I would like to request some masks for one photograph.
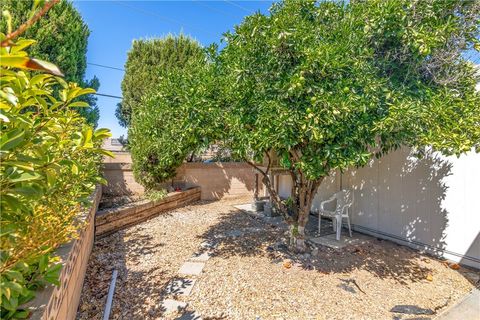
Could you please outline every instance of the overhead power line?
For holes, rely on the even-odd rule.
[[[114,2],[114,3],[137,11],[146,15],[152,16],[164,21],[165,22],[179,25],[183,30],[183,27],[188,27],[195,30],[200,31],[206,34],[212,35],[216,35],[211,32],[207,30],[190,25],[186,24],[183,22],[173,19],[160,15],[155,12],[143,9],[144,8],[137,7],[130,4],[126,4],[125,2],[117,1]]]
[[[119,96],[106,94],[98,93],[94,93],[94,95],[106,97],[119,99],[122,100],[123,98]]]
[[[89,65],[105,68],[112,69],[125,72],[125,69],[121,68],[115,67],[99,64],[93,63],[89,63],[87,62],[88,66]]]
[[[241,9],[242,10],[249,13],[250,14],[254,13],[250,10],[232,1],[226,0],[222,0],[225,2],[231,5]]]
[[[213,12],[218,13],[224,15],[228,15],[232,16],[232,13],[230,12],[226,12],[210,6],[204,3],[200,0],[193,0],[195,4],[199,5],[208,9]]]

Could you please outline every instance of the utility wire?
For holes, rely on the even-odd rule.
[[[150,11],[137,7],[131,5],[121,1],[115,1],[116,4],[124,6],[137,11],[137,12],[144,13],[142,14],[153,16],[168,23],[180,25],[180,27],[188,27],[202,32],[206,34],[212,35],[216,35],[207,30],[196,27],[189,25],[186,24],[180,21],[169,18],[166,17],[158,14],[156,12]]]
[[[112,95],[99,93],[93,93],[94,95],[106,97],[119,99],[122,100],[123,98],[119,96]]]
[[[122,71],[125,72],[125,70],[121,68],[115,67],[99,64],[93,63],[89,63],[87,62],[88,66],[89,65],[105,68],[116,70]]]
[[[222,0],[227,3],[243,10],[244,11],[249,13],[250,14],[254,13],[250,10],[232,1],[226,0]]]
[[[208,5],[202,2],[204,1],[201,0],[193,0],[196,4],[206,8],[214,12],[224,15],[228,15],[233,16],[232,13],[227,12]]]

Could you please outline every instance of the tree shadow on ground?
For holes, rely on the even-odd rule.
[[[392,243],[373,238],[368,242],[363,244],[351,245],[341,249],[333,249],[323,246],[319,246],[314,255],[310,254],[295,254],[286,246],[287,229],[285,224],[280,223],[270,224],[259,218],[250,215],[240,210],[234,209],[222,216],[221,221],[203,234],[202,239],[215,247],[212,255],[226,258],[233,256],[248,256],[263,255],[268,257],[275,263],[288,259],[294,264],[302,268],[323,273],[330,273],[347,274],[354,270],[361,269],[383,279],[391,279],[398,283],[405,285],[412,282],[423,281],[432,270],[420,263],[422,256],[418,251]],[[310,251],[314,248],[310,247]]]
[[[149,307],[144,301],[162,301],[166,295],[167,288],[170,278],[159,267],[152,265],[150,269],[145,271],[133,271],[126,264],[128,254],[129,264],[138,264],[153,255],[157,254],[165,244],[154,244],[152,236],[147,234],[137,235],[133,237],[127,237],[128,230],[122,230],[108,236],[96,240],[94,249],[90,258],[80,304],[76,319],[102,319],[113,270],[118,271],[110,319],[141,319],[161,317],[165,311],[162,306],[157,302],[154,307]],[[140,231],[143,227],[137,227]]]

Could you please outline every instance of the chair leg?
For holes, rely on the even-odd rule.
[[[318,229],[318,234],[320,237],[321,233],[321,215],[319,214]]]
[[[341,223],[342,219],[341,216],[337,216],[336,219],[336,240],[338,241],[340,240],[341,230]]]
[[[332,217],[332,223],[333,231],[336,232],[337,228],[336,217]]]
[[[348,214],[347,216],[347,221],[349,232],[350,237],[352,237],[352,234],[350,220]]]

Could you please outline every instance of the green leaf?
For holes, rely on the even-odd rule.
[[[6,67],[11,67],[15,68],[28,69],[38,71],[44,71],[57,76],[64,76],[58,68],[58,67],[51,63],[42,60],[36,59],[32,59],[28,57],[22,56],[16,55],[18,56],[6,56],[2,55],[0,58],[0,65]]]
[[[14,148],[24,141],[25,131],[21,129],[15,129],[11,131],[3,134],[0,140],[0,150],[3,151],[8,151]]]
[[[15,42],[15,43],[11,48],[11,54],[14,54],[19,52],[37,42],[34,40],[27,39],[23,39]]]
[[[28,182],[38,180],[42,178],[43,177],[39,174],[35,172],[24,172],[14,177],[15,178],[11,178],[8,180],[12,183],[24,182]]]
[[[21,273],[17,271],[13,270],[7,270],[3,272],[3,276],[5,276],[11,279],[15,280],[20,283],[23,283],[24,281],[24,279]]]
[[[87,107],[91,106],[86,102],[82,101],[76,101],[78,102],[73,102],[69,104],[68,103],[68,107]]]

